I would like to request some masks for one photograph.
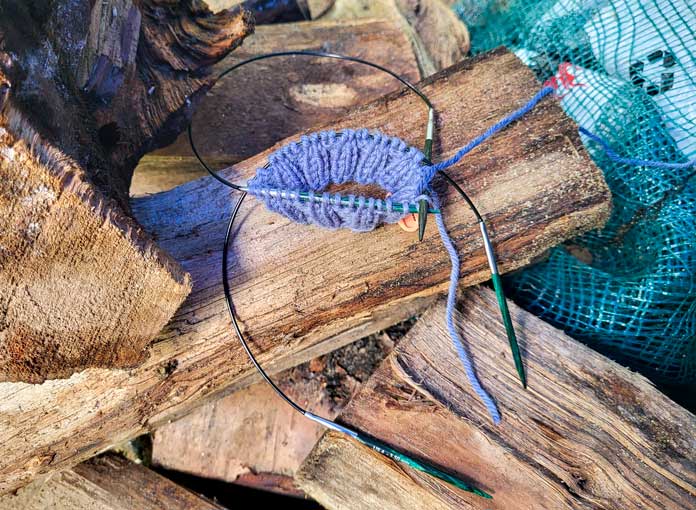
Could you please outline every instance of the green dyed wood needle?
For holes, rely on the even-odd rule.
[[[491,276],[493,285],[496,295],[498,304],[506,331],[516,369],[523,386],[526,390],[527,384],[526,376],[516,336],[504,293],[502,281],[498,270],[497,263],[493,248],[484,220],[479,215],[479,224],[484,243],[484,247],[491,271]]]
[[[377,452],[391,459],[404,464],[412,468],[432,476],[465,491],[470,492],[486,499],[492,499],[491,495],[480,489],[462,480],[428,464],[420,462],[413,458],[394,449],[388,445],[372,438],[356,433],[355,439],[368,446]]]
[[[480,489],[427,463],[419,461],[403,453],[380,441],[365,435],[353,429],[335,422],[316,415],[306,410],[301,410],[305,417],[332,430],[340,432],[356,440],[382,455],[395,461],[432,476],[463,490],[477,495],[487,499],[492,499],[491,495]]]
[[[425,139],[423,152],[425,157],[425,160],[430,161],[432,156],[433,136],[434,126],[434,112],[433,108],[429,108],[428,115],[428,122],[426,130],[426,139]],[[423,241],[427,220],[428,201],[422,199],[419,204],[418,217],[418,235],[419,243]]]
[[[519,347],[504,293],[503,288],[502,280],[499,274],[495,273],[491,276],[498,303],[501,312],[504,325],[509,342],[514,363],[521,382],[525,389],[527,386],[526,376]]]

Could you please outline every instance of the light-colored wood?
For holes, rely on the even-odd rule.
[[[62,381],[49,381],[41,385],[0,384],[0,443],[6,446],[0,460],[0,491],[11,490],[41,473],[69,466],[184,413],[227,390],[249,384],[254,372],[230,327],[220,279],[221,245],[235,195],[209,177],[162,193],[134,200],[135,216],[193,277],[193,291],[151,348],[149,360],[135,370],[87,370]],[[298,225],[268,211],[252,198],[242,207],[230,256],[231,289],[241,324],[260,360],[271,374],[286,369],[410,316],[447,287],[450,267],[432,218],[422,243],[393,224],[362,234]],[[452,176],[463,184],[488,221],[502,272],[520,267],[563,240],[600,225],[608,217],[609,193],[601,174],[584,151],[575,126],[550,96],[526,117],[468,155],[466,160],[451,169]],[[438,111],[439,134],[434,157],[446,158],[493,122],[526,102],[539,86],[531,72],[513,55],[500,49],[445,71],[422,85]],[[332,126],[378,128],[413,145],[421,145],[427,112],[413,93],[399,92],[356,110]],[[461,255],[462,283],[468,286],[490,277],[476,220],[464,203],[450,190],[443,194],[445,221]],[[245,180],[263,165],[269,153],[263,153],[225,172],[230,179]]]
[[[92,459],[69,470],[57,473],[43,480],[38,480],[12,494],[0,497],[0,509],[5,510],[185,510],[224,510],[222,507],[195,494],[179,486],[149,469],[116,455],[108,454],[100,457]]]
[[[251,30],[248,15],[238,10],[216,16],[194,4],[173,5],[165,0],[104,0],[38,0],[31,2],[3,2],[0,6],[0,381],[41,382],[47,378],[66,377],[88,367],[132,367],[143,360],[146,347],[177,309],[191,288],[189,276],[129,217],[128,188],[136,160],[145,152],[179,133],[196,98],[214,83],[209,68],[228,53]]]
[[[0,117],[0,161],[0,343],[0,381],[42,382],[46,378],[65,377],[88,366],[124,367],[136,365],[146,354],[145,346],[168,321],[190,290],[190,279],[174,260],[162,253],[147,235],[111,201],[104,198],[90,183],[79,165],[56,149],[44,144],[20,114],[6,107],[6,117]]]
[[[213,478],[300,497],[304,494],[294,485],[294,474],[323,432],[323,427],[305,418],[280,398],[266,382],[261,382],[200,407],[181,419],[165,425],[155,430],[152,448],[152,461],[154,465],[207,478]],[[312,413],[331,419],[337,415],[393,346],[393,342],[385,334],[379,337],[362,340],[285,372],[274,378],[277,385],[294,401]]]
[[[696,418],[655,389],[644,377],[625,369],[514,305],[510,308],[526,364],[529,385],[527,391],[521,388],[512,362],[494,293],[483,286],[464,291],[456,320],[483,384],[497,402],[503,417],[501,425],[494,426],[478,398],[471,389],[443,324],[444,302],[436,304],[417,323],[344,410],[338,419],[472,481],[493,495],[494,500],[484,500],[397,465],[339,436],[326,434],[298,473],[298,484],[327,508],[369,509],[379,499],[379,508],[404,510],[422,508],[417,502],[425,490],[434,501],[426,508],[525,509],[684,509],[696,507]]]
[[[393,20],[401,26],[401,30],[407,35],[418,60],[423,76],[429,76],[438,70],[461,61],[468,53],[470,46],[470,39],[468,29],[447,4],[441,0],[335,0],[307,0],[312,17],[322,16],[322,19],[357,19],[368,18]]]
[[[362,65],[333,60],[301,57],[283,57],[250,64],[227,76],[208,92],[193,116],[194,135],[197,149],[214,168],[223,168],[259,153],[285,137],[341,117],[352,107],[370,102],[389,92],[398,90],[400,84],[384,72]],[[256,27],[255,33],[239,48],[214,68],[218,73],[247,58],[272,52],[296,50],[317,50],[355,56],[383,65],[412,82],[418,81],[420,77],[417,63],[406,36],[396,21],[359,19],[275,24]],[[191,151],[188,137],[185,132],[171,145],[144,157],[135,171],[130,194],[135,196],[165,190],[204,174],[203,170]]]

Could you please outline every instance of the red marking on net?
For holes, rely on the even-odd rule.
[[[544,86],[552,86],[557,92],[560,86],[566,89],[585,86],[585,84],[576,82],[576,77],[572,72],[572,64],[565,62],[559,65],[557,74],[544,82]],[[558,97],[563,98],[565,94]]]

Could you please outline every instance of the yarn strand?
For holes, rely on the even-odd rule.
[[[465,371],[470,384],[487,409],[495,425],[500,424],[501,418],[496,403],[481,385],[463,341],[454,322],[454,316],[456,308],[456,300],[460,271],[460,260],[455,246],[446,229],[442,214],[437,214],[436,219],[437,226],[443,244],[450,258],[451,268],[446,308],[446,324],[450,337]],[[437,209],[441,208],[437,195],[433,192],[432,197],[433,204]]]
[[[528,113],[545,97],[555,91],[553,87],[547,86],[540,90],[523,106],[514,112],[490,127],[483,133],[472,140],[449,159],[440,162],[431,166],[427,181],[429,181],[436,172],[447,168],[455,164],[472,150],[488,139]]]

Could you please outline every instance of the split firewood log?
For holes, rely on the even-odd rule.
[[[47,378],[64,377],[88,367],[130,367],[143,360],[145,347],[177,309],[191,288],[190,278],[129,216],[128,192],[134,167],[143,154],[172,141],[186,125],[196,102],[215,81],[210,68],[240,43],[252,28],[249,13],[238,8],[213,15],[201,1],[139,0],[43,0],[39,1],[7,0],[0,5],[0,381],[42,381]]]

